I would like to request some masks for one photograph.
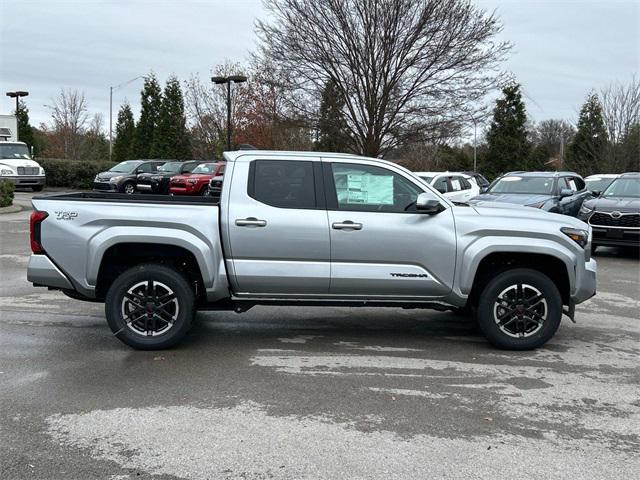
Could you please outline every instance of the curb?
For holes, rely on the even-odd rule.
[[[0,210],[0,214],[4,214],[13,213],[19,212],[23,210],[23,206],[16,204],[15,205],[11,205],[6,207],[1,207]]]

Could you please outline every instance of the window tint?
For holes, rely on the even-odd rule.
[[[432,186],[438,191],[441,193],[447,193],[448,189],[448,187],[446,177],[440,177]]]
[[[137,169],[139,171],[143,173],[149,173],[153,171],[155,171],[155,169],[152,170],[152,164],[148,163],[144,163],[140,165],[139,165]]]
[[[313,168],[313,162],[297,161],[258,160],[252,163],[252,170],[249,186],[249,195],[262,203],[277,207],[307,209],[316,207],[315,188]]]
[[[577,177],[572,178],[574,179],[575,184],[578,191],[582,191],[585,187],[586,186],[584,181],[581,178]]]
[[[358,165],[333,163],[331,166],[337,199],[338,210],[374,211],[389,212],[404,212],[414,204],[421,189],[400,175],[384,168],[366,165]]]
[[[471,189],[472,187],[471,183],[466,178],[462,177],[460,177],[460,182],[462,186],[462,189],[465,190]]]

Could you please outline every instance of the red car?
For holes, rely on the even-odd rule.
[[[190,174],[178,175],[170,178],[169,193],[173,195],[206,195],[208,191],[208,184],[210,179],[218,175],[222,175],[225,167],[225,162],[207,162],[199,164]]]

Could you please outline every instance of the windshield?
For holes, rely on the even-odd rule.
[[[0,158],[7,159],[30,159],[29,150],[26,145],[16,144],[4,144],[0,143]]]
[[[431,181],[434,177],[432,176],[420,176],[421,179],[428,183],[432,182]]]
[[[167,162],[158,168],[158,173],[178,173],[182,164],[182,162]]]
[[[512,176],[513,175],[500,178],[489,190],[490,193],[530,194],[551,194],[553,190],[554,180],[552,177],[538,177]]]
[[[592,191],[598,191],[602,192],[611,184],[614,178],[594,178],[592,179],[585,179],[586,186],[588,190]]]
[[[119,173],[131,173],[136,167],[143,162],[137,161],[124,161],[111,168],[109,171]]]
[[[619,197],[640,198],[640,179],[636,178],[618,178],[603,192],[603,197]]]
[[[194,174],[212,174],[215,170],[215,164],[211,163],[204,163],[206,164],[201,164],[196,167],[192,172]]]

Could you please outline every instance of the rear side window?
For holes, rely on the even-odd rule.
[[[471,183],[465,178],[464,177],[460,177],[460,182],[462,186],[462,189],[465,190],[471,189],[472,187]]]
[[[451,190],[455,192],[455,191],[459,191],[463,189],[461,182],[461,177],[450,177]]]
[[[578,191],[582,191],[586,186],[585,182],[579,177],[573,177],[576,187]]]
[[[251,163],[249,179],[248,190],[249,196],[261,202],[271,206],[283,208],[312,209],[316,207],[315,184],[313,166],[313,162],[296,161],[258,160]]]

